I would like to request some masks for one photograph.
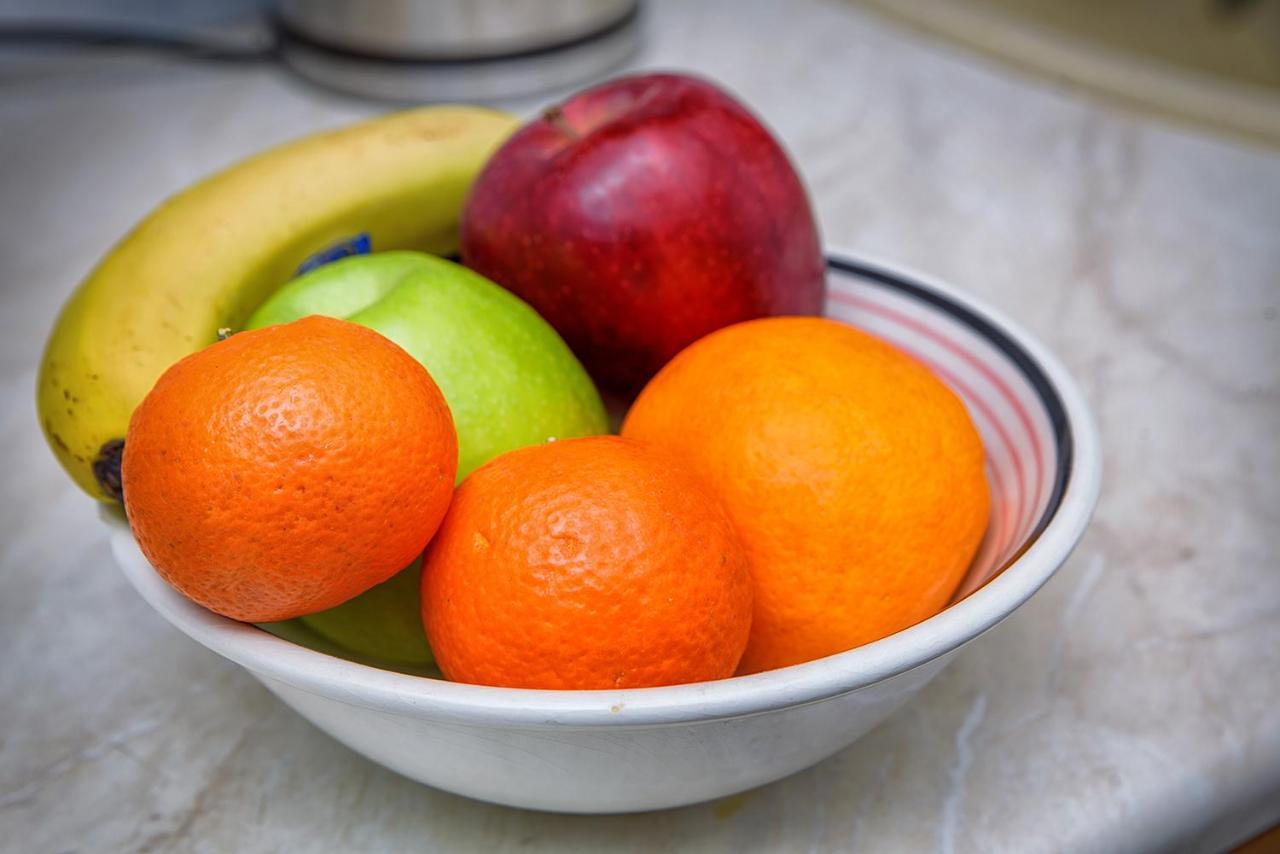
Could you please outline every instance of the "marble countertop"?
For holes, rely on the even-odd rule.
[[[56,309],[91,263],[158,200],[203,174],[264,145],[373,112],[377,107],[316,92],[271,66],[211,66],[159,60],[0,66],[0,489],[0,849],[12,852],[438,850],[1124,851],[1221,849],[1280,819],[1280,214],[1280,155],[1157,123],[938,45],[840,3],[652,2],[649,41],[637,65],[693,68],[727,83],[769,120],[794,154],[812,189],[827,242],[945,278],[1002,308],[1040,336],[1076,374],[1095,408],[1105,447],[1106,478],[1096,520],[1079,549],[1054,580],[1006,623],[977,640],[907,708],[847,751],[803,773],[731,800],[654,815],[582,818],[530,813],[477,803],[412,783],[351,753],[286,709],[244,672],[177,633],[143,603],[112,564],[95,506],[60,474],[37,429],[32,400],[37,356]]]

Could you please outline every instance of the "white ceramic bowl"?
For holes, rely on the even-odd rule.
[[[830,258],[828,315],[877,333],[920,357],[964,398],[985,440],[994,505],[987,537],[953,605],[918,625],[854,650],[788,668],[715,682],[649,689],[569,692],[479,687],[389,671],[319,652],[199,608],[166,585],[142,556],[122,519],[108,514],[113,552],[132,585],[162,616],[195,640],[246,668],[285,703],[353,750],[415,780],[475,798],[527,808],[584,813],[639,811],[690,804],[758,786],[808,767],[852,743],[918,692],[962,646],[1005,618],[1034,593],[1065,560],[1086,527],[1097,497],[1101,467],[1096,428],[1076,385],[1056,359],[1010,320],[934,281],[838,255]]]

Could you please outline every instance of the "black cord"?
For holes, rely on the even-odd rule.
[[[0,25],[0,47],[66,47],[142,49],[171,53],[202,60],[224,62],[253,62],[275,60],[278,55],[278,44],[273,30],[268,43],[261,45],[237,45],[233,43],[220,43],[192,36],[111,28],[107,26],[34,22],[15,25]]]

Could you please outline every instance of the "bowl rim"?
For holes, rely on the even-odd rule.
[[[927,275],[837,249],[827,251],[828,268],[909,294],[952,316],[991,343],[1013,363],[1040,397],[1055,433],[1059,462],[1055,486],[1043,516],[1001,573],[964,598],[922,622],[861,647],[798,665],[729,679],[664,687],[582,691],[503,688],[462,684],[375,668],[299,646],[253,626],[221,617],[191,602],[168,586],[142,557],[122,516],[107,510],[101,515],[111,528],[112,552],[132,585],[170,623],[198,642],[261,677],[282,682],[304,692],[390,714],[437,721],[533,728],[570,725],[577,727],[678,724],[758,714],[814,702],[851,692],[906,672],[959,648],[1002,621],[1041,587],[1067,558],[1087,527],[1099,494],[1102,462],[1096,425],[1079,387],[1059,360],[1030,333],[999,311]]]

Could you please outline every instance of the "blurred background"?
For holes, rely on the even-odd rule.
[[[0,445],[5,449],[0,602],[0,851],[519,850],[1225,851],[1280,822],[1280,444],[1280,3],[1273,0],[796,0],[508,0],[80,2],[0,0]],[[739,95],[776,131],[807,181],[828,245],[935,275],[999,307],[1057,351],[1084,387],[1103,431],[1107,475],[1096,521],[1070,563],[1025,609],[981,639],[901,714],[833,760],[745,796],[663,815],[577,818],[505,810],[414,785],[350,753],[283,708],[244,673],[197,647],[150,613],[111,564],[93,503],[67,483],[43,444],[31,405],[38,354],[59,306],[96,260],[155,204],[198,178],[266,146],[412,102],[488,101],[527,115],[592,81],[637,68],[675,68],[708,75]],[[1280,850],[1274,831],[1249,850]]]
[[[406,102],[469,100],[501,101],[591,81],[636,56],[645,30],[640,0],[234,0],[223,3],[150,3],[143,0],[103,4],[65,0],[43,3],[6,0],[0,45],[6,59],[27,67],[7,71],[39,76],[51,61],[64,71],[70,55],[117,63],[142,55],[214,62],[274,63],[311,83],[356,96]],[[1280,5],[1270,0],[1077,0],[1065,3],[1048,0],[850,0],[904,25],[1014,66],[1160,115],[1278,145],[1280,134]]]

